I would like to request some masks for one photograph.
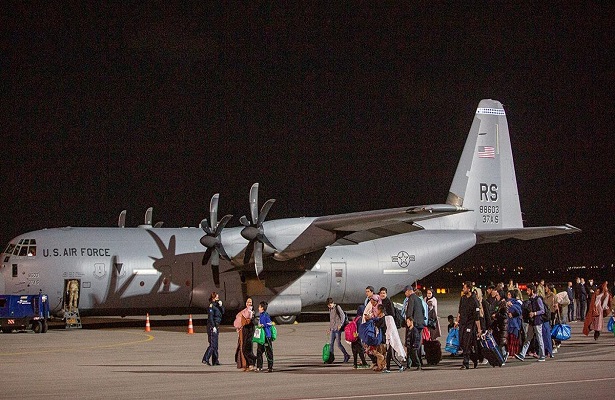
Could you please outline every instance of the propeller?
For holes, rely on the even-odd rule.
[[[222,257],[229,260],[229,258],[223,247],[220,236],[221,232],[232,217],[232,215],[226,215],[218,222],[217,217],[219,194],[217,193],[212,196],[210,203],[210,218],[211,224],[209,224],[207,219],[203,219],[200,225],[205,234],[200,240],[201,244],[207,248],[202,260],[202,264],[206,265],[211,258],[211,264],[213,279],[216,286],[218,288],[220,283],[219,274],[219,258]]]
[[[275,199],[268,199],[258,213],[258,183],[254,183],[250,190],[250,195],[249,199],[250,203],[251,221],[249,221],[245,215],[240,218],[240,222],[244,227],[241,232],[242,237],[249,241],[244,254],[244,264],[248,263],[254,254],[255,269],[257,276],[263,269],[263,245],[267,245],[275,251],[275,247],[266,236],[263,228],[263,224],[270,209],[275,201]]]

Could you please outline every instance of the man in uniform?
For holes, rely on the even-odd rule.
[[[69,293],[69,300],[68,305],[69,311],[73,311],[73,310],[77,309],[79,294],[79,284],[78,280],[69,280],[67,286],[67,290]]]

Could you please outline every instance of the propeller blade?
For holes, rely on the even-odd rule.
[[[220,277],[219,266],[217,265],[213,265],[212,263],[212,274],[214,283],[217,288],[221,287],[220,286]],[[218,257],[214,258],[217,259],[217,258]]]
[[[272,206],[275,201],[275,199],[269,199],[263,206],[259,215],[257,224],[258,226],[262,225],[268,213]]]
[[[209,225],[208,220],[205,218],[201,221],[200,226],[200,227],[204,230],[206,234],[211,234],[212,232],[212,230]]]
[[[269,239],[263,234],[259,238],[260,241],[271,248],[275,251],[277,250],[275,246],[271,243]]]
[[[212,275],[215,286],[218,288],[220,287],[220,277],[219,260],[219,256],[218,252],[214,247],[214,249],[212,253],[212,261],[211,263]]]
[[[251,225],[246,216],[244,214],[240,219],[240,223],[245,226],[247,227]]]
[[[168,252],[174,256],[176,253],[175,254],[176,246],[176,239],[175,235],[172,235],[169,241]]]
[[[147,225],[151,225],[152,223],[153,207],[149,207],[146,211],[144,218],[144,224]]]
[[[228,255],[224,249],[224,248],[221,243],[216,248],[218,252],[220,257],[224,258],[226,260],[230,260],[229,256]]]
[[[255,269],[257,277],[262,272],[263,268],[263,260],[262,256],[263,250],[263,243],[259,242],[256,242],[254,248],[254,253]]]
[[[232,217],[232,215],[228,214],[226,214],[218,224],[216,227],[215,232],[215,236],[218,237],[223,229]]]
[[[120,214],[118,220],[118,227],[123,228],[125,227],[126,214],[127,212],[126,210],[122,210]]]
[[[250,202],[251,220],[253,224],[256,224],[258,219],[258,192],[259,184],[255,183],[251,186],[249,200]]]
[[[251,258],[254,248],[254,241],[249,241],[249,242],[245,250],[244,257],[244,264],[248,264]]]
[[[204,254],[202,260],[202,265],[206,265],[208,262],[212,254],[213,250],[209,248],[208,248]]]
[[[211,228],[214,230],[217,224],[217,214],[219,197],[219,193],[217,193],[212,196],[210,203],[210,210]]]
[[[219,266],[219,256],[218,252],[215,247],[212,250],[212,256],[211,263],[212,267],[217,266],[215,267]]]

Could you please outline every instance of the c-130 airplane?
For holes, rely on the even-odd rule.
[[[391,294],[400,292],[404,286],[419,280],[478,244],[498,242],[507,239],[527,240],[580,232],[575,226],[523,227],[522,218],[506,115],[501,102],[493,100],[480,100],[445,203],[394,208],[318,217],[293,218],[265,221],[274,200],[268,200],[258,211],[258,183],[250,189],[250,219],[244,216],[240,220],[242,226],[226,228],[230,214],[218,220],[218,193],[211,198],[209,220],[204,219],[199,228],[162,228],[159,223],[152,227],[151,208],[146,213],[145,224],[134,228],[124,227],[125,211],[120,214],[119,227],[69,227],[37,230],[13,238],[2,255],[0,269],[7,294],[48,293],[51,309],[59,314],[68,306],[68,282],[76,280],[79,286],[78,308],[82,315],[115,315],[178,314],[206,309],[211,291],[218,292],[227,309],[241,309],[247,296],[270,302],[268,311],[280,324],[293,322],[302,309],[324,303],[331,296],[339,305],[363,302],[365,286],[374,284],[386,286]]]

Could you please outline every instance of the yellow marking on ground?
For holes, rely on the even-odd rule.
[[[143,339],[125,342],[112,343],[108,344],[103,344],[91,346],[79,347],[72,346],[68,347],[57,348],[46,350],[42,350],[40,349],[28,351],[14,352],[0,352],[0,356],[30,355],[33,354],[50,353],[70,351],[72,352],[77,351],[83,351],[96,349],[109,348],[119,347],[126,346],[152,341],[155,337],[152,335],[140,332],[139,333],[127,331],[116,331],[118,332],[127,333],[133,335],[146,336]]]

